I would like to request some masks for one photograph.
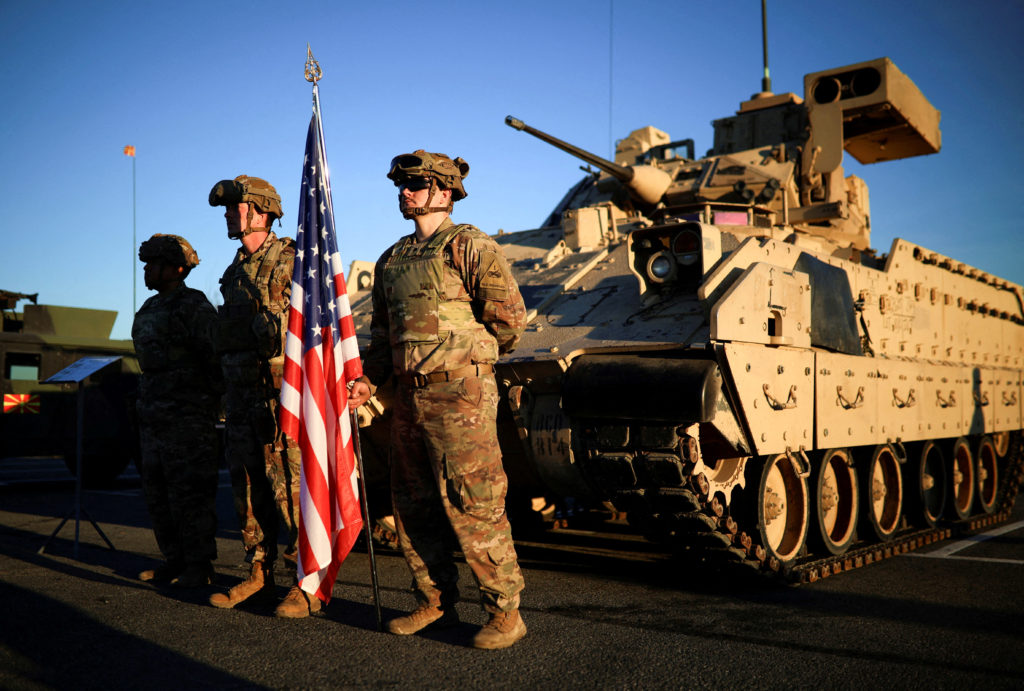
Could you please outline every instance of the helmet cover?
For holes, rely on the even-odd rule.
[[[402,154],[392,159],[387,177],[393,181],[396,186],[400,186],[409,178],[421,177],[434,178],[442,187],[452,190],[452,201],[459,201],[467,196],[462,180],[468,176],[469,164],[460,157],[453,159],[443,153],[430,153],[421,149],[409,154]]]
[[[209,205],[214,206],[226,206],[246,202],[251,203],[261,213],[266,213],[271,216],[271,221],[281,218],[283,214],[281,199],[275,188],[268,182],[260,178],[244,175],[240,175],[232,180],[222,180],[215,184],[209,193]]]
[[[191,270],[200,263],[197,253],[186,239],[177,235],[157,233],[147,240],[141,243],[139,249],[139,259],[144,262],[160,262],[172,266],[181,266]]]

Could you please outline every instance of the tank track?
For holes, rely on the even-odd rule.
[[[996,508],[991,514],[972,516],[963,520],[947,521],[931,529],[908,528],[883,543],[856,543],[842,555],[822,557],[816,556],[801,557],[783,565],[759,544],[757,526],[741,518],[737,520],[718,499],[710,495],[708,480],[700,474],[690,476],[684,487],[671,487],[625,492],[619,496],[632,520],[637,519],[650,539],[671,544],[681,550],[680,556],[708,567],[727,572],[758,575],[788,583],[810,583],[957,536],[1008,521],[1016,497],[1024,480],[1024,437],[1020,431],[1011,434],[1009,447],[1003,461],[1001,486]]]

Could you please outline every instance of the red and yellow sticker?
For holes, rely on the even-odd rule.
[[[40,400],[38,395],[30,394],[3,394],[3,413],[39,414],[40,410]]]

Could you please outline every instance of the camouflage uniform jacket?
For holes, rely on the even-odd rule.
[[[373,384],[379,386],[392,374],[417,373],[425,374],[454,369],[473,364],[494,364],[499,355],[513,350],[526,324],[525,305],[501,249],[493,239],[471,225],[456,225],[447,217],[429,239],[419,243],[413,235],[403,237],[383,254],[376,264],[372,299],[371,342],[364,356],[364,372]]]
[[[216,312],[203,292],[182,285],[169,291],[152,296],[142,305],[133,322],[132,336],[142,372],[137,410],[143,419],[165,419],[191,413],[208,415],[217,407],[221,380],[220,368],[211,339]]]
[[[267,362],[278,380],[283,366],[283,350],[288,318],[295,245],[291,238],[279,238],[271,231],[263,243],[251,256],[241,247],[220,280],[224,303],[220,308],[215,340],[215,344],[220,354],[229,391],[238,387],[261,387],[263,397],[275,397],[277,392],[267,388]]]

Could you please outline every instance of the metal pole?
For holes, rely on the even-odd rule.
[[[762,81],[762,92],[771,93],[771,83],[768,62],[767,33],[766,6],[766,0],[762,0],[762,28],[763,50],[763,59],[764,71]]]
[[[613,68],[613,49],[614,45],[613,41],[614,31],[614,0],[610,0],[609,7],[609,102],[608,124],[609,130],[608,136],[611,160],[615,159],[615,148],[613,128],[613,79],[614,75]]]
[[[350,411],[350,420],[358,473],[361,502],[368,555],[371,567],[371,578],[373,598],[375,609],[378,631],[383,631],[382,612],[380,599],[378,575],[373,542],[371,520],[368,503],[365,479],[365,474],[362,459],[358,428],[358,417],[355,411]]]
[[[137,311],[136,302],[137,289],[136,285],[137,281],[136,254],[136,159],[134,150],[131,157],[132,161],[132,216],[133,220],[131,265],[132,269],[132,282],[133,288],[132,295],[133,299],[132,304],[132,310],[133,316]]]
[[[76,471],[75,494],[75,538],[73,550],[73,556],[77,561],[79,554],[79,545],[83,462],[84,403],[84,380],[78,382],[77,403],[76,446]]]

